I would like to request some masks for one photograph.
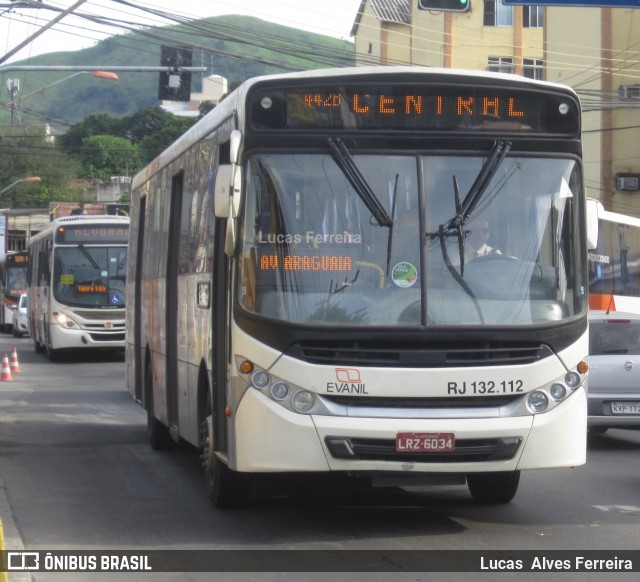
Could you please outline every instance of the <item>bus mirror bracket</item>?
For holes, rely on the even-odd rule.
[[[242,181],[242,171],[240,166],[233,164],[232,169],[233,176],[232,180],[231,193],[231,206],[230,211],[232,219],[238,216],[240,204],[240,196]]]
[[[239,160],[239,152],[241,144],[242,138],[242,132],[236,129],[231,132],[230,139],[230,160],[233,165],[237,164]]]
[[[598,221],[599,209],[602,205],[598,200],[592,199],[587,199],[587,223],[586,227],[587,239],[587,250],[594,250],[597,248],[598,240],[598,233],[599,225]]]
[[[234,219],[228,219],[226,226],[225,249],[225,253],[228,257],[232,257],[234,253],[236,240],[235,221]]]

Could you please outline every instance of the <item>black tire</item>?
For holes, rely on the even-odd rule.
[[[47,343],[46,350],[46,351],[49,361],[54,362],[60,361],[59,360],[59,350],[54,349],[48,344]]]
[[[217,508],[224,509],[241,507],[248,502],[250,490],[250,476],[233,471],[223,462],[217,456],[214,449],[212,424],[210,423],[211,409],[210,400],[207,396],[204,417],[201,426],[202,455],[207,493],[212,504]]]
[[[168,427],[163,424],[154,416],[153,395],[153,388],[152,381],[151,368],[149,365],[146,372],[145,387],[145,405],[147,409],[147,434],[148,440],[153,450],[165,450],[170,447],[173,443]]]
[[[36,340],[34,338],[34,349],[37,354],[40,354],[44,353],[44,349],[42,345]]]
[[[500,504],[509,503],[514,497],[518,488],[520,477],[520,471],[513,471],[509,472],[477,473],[467,475],[467,484],[470,492],[474,500],[479,503],[492,504]]]

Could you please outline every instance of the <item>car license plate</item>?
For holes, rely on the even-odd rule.
[[[395,447],[397,452],[450,452],[455,450],[455,433],[397,433]]]
[[[631,402],[611,402],[611,408],[612,414],[625,414],[636,415],[640,414],[640,402],[636,401]]]

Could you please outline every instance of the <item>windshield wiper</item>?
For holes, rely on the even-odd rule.
[[[100,271],[100,267],[99,265],[90,254],[83,243],[78,243],[78,247],[90,262],[93,268],[97,270],[98,271]]]
[[[341,139],[337,138],[329,138],[328,141],[333,158],[344,174],[358,195],[380,226],[391,228],[393,221],[371,188],[355,163],[353,158]]]
[[[394,229],[393,224],[395,221],[396,207],[397,189],[399,178],[399,174],[396,174],[395,178],[391,204],[392,206],[392,224],[389,228],[387,247],[387,260],[386,264],[387,270],[387,276],[389,275],[391,258],[392,254],[393,234]]]
[[[464,240],[465,236],[464,227],[472,213],[479,203],[511,147],[511,142],[496,141],[492,149],[465,198],[461,202],[457,176],[453,176],[454,197],[456,215],[446,223],[440,226],[438,233],[430,234],[431,238],[453,236],[457,236],[460,259],[460,275],[464,276]]]

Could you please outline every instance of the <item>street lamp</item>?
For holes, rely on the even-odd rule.
[[[40,182],[41,178],[37,176],[31,176],[33,177],[28,177],[20,179],[17,180],[12,183],[11,184],[0,191],[0,195],[4,194],[4,193],[18,184],[24,182]]]
[[[117,80],[119,79],[117,74],[113,72],[100,70],[95,70],[91,71],[80,71],[67,76],[29,93],[18,97],[17,94],[18,83],[16,78],[9,81],[8,86],[12,99],[12,100],[4,104],[6,106],[10,106],[12,113],[12,126],[14,122],[16,106],[18,102],[28,97],[39,94],[56,85],[80,75],[89,74],[94,77],[104,79]],[[10,83],[13,90],[9,89],[9,85]]]

